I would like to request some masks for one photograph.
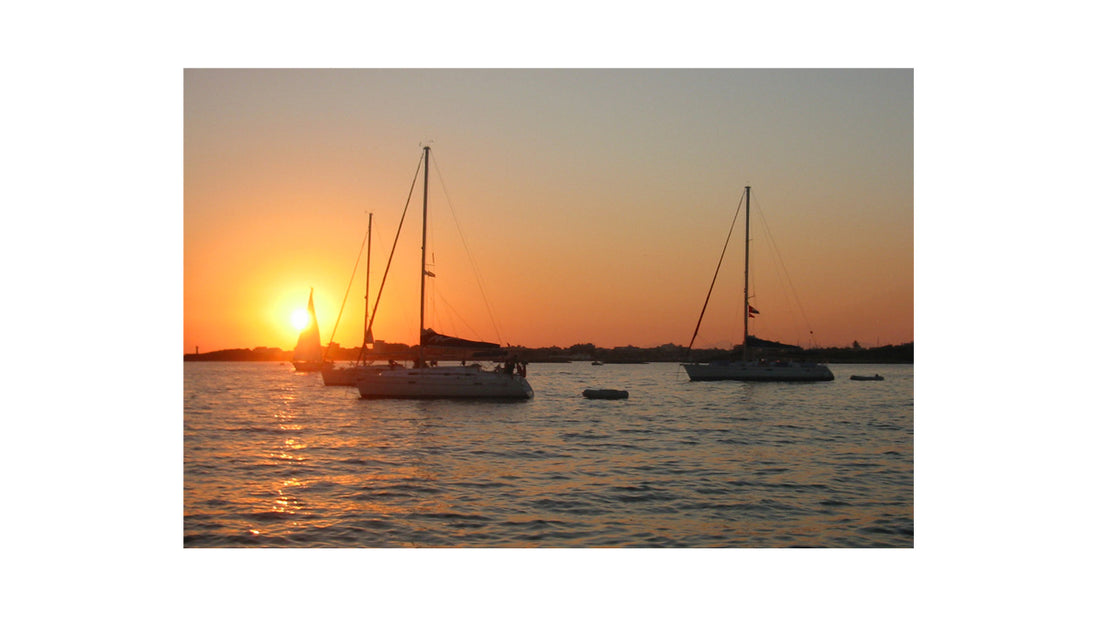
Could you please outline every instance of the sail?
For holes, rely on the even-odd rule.
[[[319,331],[312,296],[313,292],[311,288],[307,309],[309,316],[309,323],[300,333],[293,355],[294,360],[311,361],[321,361],[323,357],[323,350],[321,344]]]
[[[494,343],[481,341],[469,340],[437,333],[429,328],[422,331],[421,338],[421,346],[430,347],[476,349],[499,349],[501,345]]]
[[[796,351],[803,350],[799,346],[787,344],[781,342],[768,340],[756,337],[757,336],[747,335],[747,342],[748,346],[758,348],[779,350]]]

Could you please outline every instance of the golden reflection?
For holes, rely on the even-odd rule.
[[[383,472],[351,473],[328,475],[310,481],[328,484],[347,490],[338,496],[311,497],[310,508],[312,512],[332,514],[333,521],[338,520],[340,515],[352,512],[369,517],[394,517],[417,511],[441,513],[457,510],[456,505],[436,497],[415,493],[405,497],[409,490],[398,486],[430,484],[436,481],[421,468],[416,466],[405,466]],[[292,485],[303,485],[295,481]]]
[[[277,489],[278,498],[274,499],[274,506],[272,511],[280,513],[293,514],[301,510],[304,503],[290,492],[295,488],[304,487],[304,484],[293,478],[283,482],[283,488]]]

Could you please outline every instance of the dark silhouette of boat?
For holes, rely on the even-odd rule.
[[[750,235],[749,230],[750,187],[746,186],[744,194],[745,216],[745,268],[744,283],[742,360],[716,360],[709,363],[686,363],[682,365],[691,381],[773,381],[794,382],[831,381],[835,378],[829,368],[821,363],[801,361],[773,360],[753,357],[750,346],[756,339],[749,334],[749,319],[760,312],[750,305],[749,258]],[[718,273],[717,268],[688,349],[692,348],[708,304]],[[725,254],[725,246],[718,266],[719,270]],[[731,224],[730,235],[734,232]]]
[[[293,355],[292,362],[297,372],[317,372],[330,365],[324,358],[323,350],[321,346],[318,325],[313,300],[313,291],[311,287],[307,309],[309,317],[308,325],[301,331]]]

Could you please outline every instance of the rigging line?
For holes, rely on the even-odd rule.
[[[490,305],[478,264],[470,249],[463,232],[453,205],[448,194],[437,155],[436,160],[436,175],[440,182],[444,195],[446,201],[451,212],[461,241],[473,268],[476,281],[492,325],[497,337],[498,342],[503,342],[504,338],[501,336],[500,329],[491,305]]]
[[[439,177],[441,186],[443,190],[445,199],[450,209],[461,241],[474,271],[475,279],[477,283],[492,326],[497,337],[498,342],[503,342],[504,338],[501,335],[500,329],[485,289],[483,278],[476,260],[470,249],[463,232],[453,205],[449,197],[441,170],[437,169],[437,176]]]
[[[347,301],[352,286],[354,282],[358,265],[362,258],[363,252],[367,242],[369,233],[368,231],[364,236],[353,270],[349,283],[347,288],[329,341],[328,346],[323,354],[322,359],[324,361],[333,344],[334,337]]]
[[[699,331],[702,320],[718,276],[719,271],[736,223],[743,202],[744,194],[742,194],[742,201],[739,202],[725,242],[711,283],[700,315],[688,348],[691,349]]]
[[[759,259],[763,254],[759,251],[755,255],[759,258],[753,262],[752,277],[753,296],[756,296],[756,282],[761,279],[756,275],[761,271],[767,271],[766,281],[776,283],[776,288],[771,292],[776,296],[765,317],[778,317],[781,307],[785,316],[790,317],[792,305],[790,301],[789,286],[783,287],[783,277],[778,264],[781,258],[778,253],[778,248],[767,222],[759,196],[759,191],[756,198],[757,208],[753,210],[758,224],[755,228],[759,233],[764,241],[763,248],[770,251],[767,255],[768,260]],[[783,297],[783,304],[775,300],[781,293]],[[767,324],[767,320],[761,319],[765,321],[755,323],[761,325]],[[760,264],[765,264],[770,269],[762,269]],[[772,336],[782,338],[782,335]]]
[[[380,300],[395,252],[400,235],[408,210],[416,184],[420,169],[424,162],[423,150],[415,174],[414,172],[413,180],[398,226],[393,245],[390,252],[373,308],[372,309],[369,322],[367,328],[368,332],[372,332],[373,323],[377,315],[378,307]],[[364,352],[361,348],[359,356],[361,360],[364,355]],[[419,333],[416,340],[419,341],[420,335]]]
[[[780,267],[787,281],[787,285],[802,316],[805,325],[812,335],[813,331],[811,326],[788,271],[780,253],[762,209],[758,210],[761,221],[763,222],[767,238],[777,259]]]
[[[450,310],[449,318],[453,328],[454,324],[454,319],[456,318],[468,329],[473,333],[475,338],[479,340],[483,339],[475,328],[466,321],[463,317],[445,297],[437,289],[434,293],[434,295],[439,297],[439,299],[446,308]],[[440,320],[437,313],[436,320]]]

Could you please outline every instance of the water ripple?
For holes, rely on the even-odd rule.
[[[317,375],[296,374],[278,363],[187,363],[184,378],[184,547],[913,547],[913,473],[912,366],[856,366],[850,373],[880,373],[887,378],[873,390],[845,380],[821,385],[694,384],[675,367],[665,364],[596,367],[586,364],[532,365],[528,372],[537,397],[528,403],[362,401],[342,389],[325,388]],[[630,400],[609,404],[580,399],[577,384],[619,385],[632,391]]]

